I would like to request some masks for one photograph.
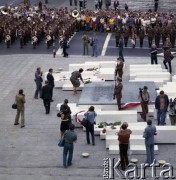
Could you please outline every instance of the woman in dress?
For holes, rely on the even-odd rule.
[[[70,129],[69,128],[69,127],[71,123],[71,111],[69,106],[68,105],[68,101],[66,98],[64,101],[64,105],[63,103],[60,108],[61,120],[60,129],[61,133],[61,137],[62,137],[65,131]]]
[[[79,71],[76,71],[72,72],[70,79],[71,82],[73,86],[73,95],[77,94],[76,88],[80,86],[80,79],[84,84],[84,81],[83,81],[81,73],[83,72],[83,69],[81,68],[80,67]]]

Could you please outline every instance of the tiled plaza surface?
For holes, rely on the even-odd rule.
[[[56,146],[60,136],[59,130],[60,124],[60,119],[57,117],[56,104],[63,102],[64,98],[68,98],[70,102],[78,102],[81,92],[79,92],[77,96],[72,96],[72,91],[65,92],[60,89],[54,89],[54,101],[51,105],[51,113],[46,116],[44,109],[43,104],[41,99],[36,100],[33,98],[35,89],[34,74],[36,67],[41,67],[44,72],[51,68],[55,70],[62,67],[64,70],[68,70],[69,63],[82,63],[86,61],[115,60],[116,57],[100,57],[96,58],[76,56],[71,56],[65,59],[61,57],[52,58],[52,55],[7,55],[3,56],[0,56],[0,80],[1,84],[0,89],[0,166],[0,180],[36,180],[40,179],[45,180],[83,180],[81,179],[99,180],[103,179],[103,158],[107,157],[116,158],[120,156],[109,155],[108,151],[105,147],[105,141],[100,140],[98,136],[96,138],[96,145],[94,146],[86,144],[86,136],[81,128],[77,128],[78,140],[75,146],[72,166],[66,169],[63,168],[62,157],[63,149]],[[13,126],[16,110],[11,109],[16,94],[20,88],[23,88],[26,95],[26,104],[25,115],[26,127],[22,129],[18,126]],[[174,174],[176,174],[176,145],[167,145],[159,145],[159,153],[156,157],[156,160],[163,159],[172,164],[174,168]],[[150,63],[150,58],[130,58],[126,57],[126,67],[124,75],[125,82],[129,79],[129,64],[138,63]],[[130,156],[139,159],[139,164],[145,162],[146,156],[143,155]],[[82,152],[86,152],[90,153],[90,158],[84,158],[81,157]],[[151,175],[148,170],[147,179],[150,179]],[[162,58],[160,58],[158,63],[162,63]],[[173,67],[176,64],[173,60]],[[159,173],[160,169],[157,172]]]

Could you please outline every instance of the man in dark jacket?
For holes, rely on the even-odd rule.
[[[46,110],[46,114],[49,114],[50,112],[50,104],[52,97],[52,86],[49,85],[47,80],[46,82],[45,80],[45,84],[42,88],[41,97],[43,100],[44,106]]]
[[[171,60],[173,59],[173,55],[171,53],[170,48],[165,48],[164,53],[164,59],[163,63],[166,69],[168,69],[166,62],[167,64],[168,62],[169,68],[170,75],[172,72]]]
[[[165,92],[164,91],[160,91],[160,95],[157,96],[155,102],[155,107],[157,111],[157,117],[158,125],[164,125],[166,124],[165,121],[167,109],[169,104],[169,100],[167,95],[163,93]]]
[[[53,89],[55,85],[54,84],[54,78],[52,74],[53,73],[53,69],[51,67],[49,70],[49,74],[48,72],[47,76],[48,86],[49,84],[52,88],[52,90],[51,103],[53,101],[52,96],[53,98]]]

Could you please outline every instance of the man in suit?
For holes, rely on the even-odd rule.
[[[117,77],[117,79],[114,90],[114,100],[116,97],[118,108],[120,111],[121,109],[121,105],[122,91],[123,87],[122,80],[120,77]]]
[[[19,92],[20,93],[16,95],[16,99],[14,100],[16,100],[17,108],[17,114],[15,120],[14,125],[19,125],[19,121],[20,115],[21,113],[21,128],[25,127],[24,112],[25,109],[24,104],[26,102],[25,99],[25,95],[23,93],[23,89],[20,89]]]
[[[145,141],[147,156],[147,161],[145,162],[149,163],[149,165],[153,163],[154,159],[154,135],[158,134],[156,132],[156,128],[153,124],[152,126],[152,122],[151,120],[147,120],[147,125],[148,125],[145,129],[143,135],[144,139],[145,137]]]
[[[52,99],[52,86],[49,85],[47,80],[46,79],[45,84],[42,88],[41,95],[41,99],[42,97],[44,105],[46,112],[46,114],[49,114],[50,112],[50,103]]]
[[[53,69],[51,67],[49,70],[49,74],[48,72],[47,76],[48,86],[49,84],[52,88],[51,101],[52,102],[53,102],[53,98],[52,100],[53,94],[53,89],[55,85],[54,84],[54,78],[52,74],[53,73]]]
[[[43,72],[42,72],[40,67],[38,67],[35,73],[35,79],[34,80],[36,84],[36,89],[34,97],[36,99],[38,99],[38,94],[42,93],[41,92],[42,84],[43,80],[42,76]]]

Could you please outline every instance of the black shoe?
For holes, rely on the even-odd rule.
[[[14,123],[14,125],[19,125],[19,123]]]
[[[73,164],[71,163],[69,164],[67,165],[70,166]]]
[[[91,144],[94,146],[95,144],[96,143]]]
[[[21,128],[25,127],[25,125],[22,125]]]
[[[53,99],[49,102],[53,102],[54,100]]]

